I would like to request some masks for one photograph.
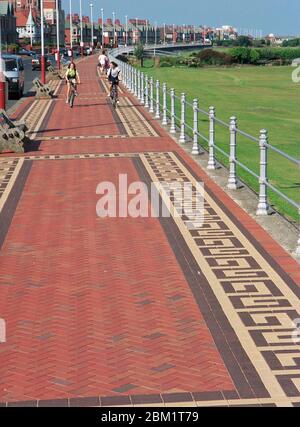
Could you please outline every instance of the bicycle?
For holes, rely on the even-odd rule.
[[[75,97],[77,96],[76,89],[76,81],[75,79],[71,79],[70,81],[69,79],[70,85],[69,103],[69,104],[72,109],[74,105],[74,103]]]
[[[118,101],[118,89],[117,84],[113,83],[115,84],[112,84],[112,86],[110,96],[111,101],[114,108],[116,109]]]

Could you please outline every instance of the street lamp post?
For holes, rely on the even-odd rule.
[[[72,0],[69,0],[70,14],[70,42],[71,52],[73,49],[73,28],[72,11]],[[73,57],[73,53],[72,51],[72,55]]]
[[[58,0],[56,0],[56,23],[57,41],[57,67],[59,71],[60,69],[60,13],[58,5]]]
[[[101,12],[102,26],[102,50],[104,47],[104,10],[105,9],[101,8]]]
[[[94,30],[93,13],[93,3],[90,4],[91,14],[91,47],[93,51],[94,43]]]
[[[40,6],[41,12],[41,81],[44,85],[46,82],[46,76],[45,57],[45,52],[44,33],[44,0],[41,0]]]
[[[115,12],[112,12],[113,18],[113,47],[116,47],[116,25],[115,16]]]
[[[6,89],[5,85],[6,85],[5,81],[5,77],[3,72],[3,68],[2,49],[2,18],[0,15],[0,108],[5,110],[6,106]]]
[[[155,22],[155,46],[154,53],[154,57],[156,57],[156,53],[157,39],[157,34],[158,24],[159,23]]]
[[[148,43],[148,24],[149,26],[148,20],[146,20],[146,46]]]
[[[166,44],[166,23],[164,23],[164,44]]]
[[[125,18],[126,23],[125,26],[125,45],[127,48],[128,42],[128,15],[126,15]]]
[[[84,53],[83,47],[84,43],[83,42],[83,28],[82,11],[82,0],[80,0],[80,37],[81,43],[80,41],[81,53],[82,58]]]

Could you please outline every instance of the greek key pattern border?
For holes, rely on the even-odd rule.
[[[199,266],[200,276],[204,275],[216,296],[247,354],[252,362],[268,392],[275,403],[289,398],[292,403],[293,398],[300,397],[300,341],[295,339],[296,326],[293,321],[300,318],[300,303],[299,298],[290,287],[258,251],[256,247],[244,236],[242,232],[220,208],[210,195],[205,191],[204,210],[204,224],[199,226],[196,221],[192,227],[188,217],[173,218]],[[164,182],[180,181],[197,183],[193,176],[173,153],[146,153],[140,156],[153,181]],[[176,207],[171,199],[173,212]]]

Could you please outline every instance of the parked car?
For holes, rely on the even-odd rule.
[[[33,56],[31,61],[32,65],[32,71],[39,70],[41,70],[41,55],[37,55]],[[50,65],[51,67],[51,62],[48,56],[45,56],[46,69],[48,69]]]
[[[20,49],[18,53],[18,55],[23,56],[32,56],[34,53],[31,51],[24,49]]]
[[[9,96],[14,95],[19,98],[23,96],[24,90],[25,79],[24,70],[24,65],[21,57],[15,55],[11,55],[5,54],[2,55],[3,65],[3,70],[6,80],[8,83],[8,90]]]

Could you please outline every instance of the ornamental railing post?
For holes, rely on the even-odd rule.
[[[139,101],[141,98],[141,73],[138,69],[137,76],[137,81],[138,79],[137,88],[137,97]]]
[[[163,114],[162,125],[166,126],[168,125],[167,110],[167,84],[165,83],[163,83]]]
[[[134,93],[134,80],[135,70],[131,65],[131,92]]]
[[[138,92],[136,91],[138,91],[137,76],[137,71],[135,68],[134,73],[134,94],[137,98]]]
[[[128,81],[127,80],[127,76],[128,78],[127,73],[128,69],[127,64],[125,64],[123,65],[124,79],[124,84],[127,88]]]
[[[175,90],[173,87],[170,91],[171,105],[171,118],[170,133],[172,134],[176,134],[176,128],[175,111]]]
[[[186,97],[185,93],[182,93],[181,96],[181,116],[180,129],[180,133],[179,142],[184,144],[185,142],[186,144],[186,131],[185,133],[186,127]]]
[[[145,77],[145,107],[148,108],[149,108],[149,78],[147,74]]]
[[[198,117],[199,113],[198,106],[199,106],[198,99],[194,99],[193,102],[193,143],[192,154],[195,155],[199,155],[202,151],[200,148],[199,144],[198,129],[199,131],[198,124]]]
[[[153,88],[154,84],[153,77],[151,77],[150,80],[150,107],[149,111],[150,113],[154,113],[154,86]]]
[[[140,100],[142,105],[144,105],[145,101],[144,83],[144,73],[141,73],[141,98]]]
[[[156,112],[155,117],[156,119],[160,119],[160,82],[158,79],[156,82]]]
[[[237,134],[237,121],[236,117],[231,117],[230,122],[230,146],[229,167],[229,177],[227,187],[228,189],[235,190],[239,187],[237,186],[236,165],[236,156]]]
[[[257,215],[264,216],[269,214],[269,209],[267,193],[267,188],[268,176],[267,172],[268,154],[268,146],[267,148],[268,140],[268,131],[264,129],[260,131],[259,145],[260,149],[260,167],[259,190],[259,200],[257,212]]]
[[[215,107],[211,106],[209,109],[209,157],[208,162],[207,169],[212,170],[216,169],[215,145]]]

